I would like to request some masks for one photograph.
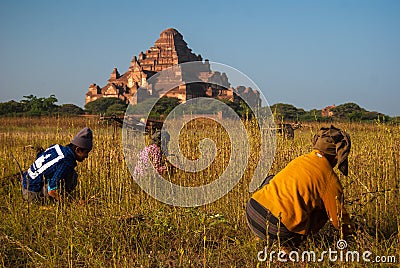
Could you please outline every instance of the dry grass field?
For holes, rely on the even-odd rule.
[[[252,160],[241,181],[227,195],[213,203],[195,208],[174,207],[157,201],[142,190],[132,179],[125,162],[122,145],[122,130],[117,127],[98,122],[97,118],[0,118],[0,266],[9,267],[266,267],[275,267],[276,263],[257,261],[257,255],[265,246],[263,241],[256,241],[247,226],[244,216],[244,208],[251,194],[247,191],[252,173]],[[367,250],[372,252],[371,259],[375,256],[396,256],[396,262],[390,264],[358,262],[332,261],[325,259],[321,262],[296,263],[289,262],[284,266],[295,267],[357,267],[376,266],[393,267],[399,264],[400,194],[400,127],[382,124],[338,123],[334,125],[350,133],[352,140],[352,151],[349,158],[349,177],[340,176],[346,199],[346,207],[358,226],[357,235],[347,241],[349,250],[362,252]],[[29,204],[22,199],[19,181],[13,174],[18,173],[18,166],[11,153],[25,170],[35,160],[35,151],[32,147],[41,146],[45,148],[53,143],[67,144],[76,133],[84,126],[92,127],[94,134],[94,149],[83,163],[78,163],[79,184],[70,201],[61,204],[48,202]],[[200,184],[220,175],[230,155],[226,134],[212,125],[214,131],[197,129],[195,133],[188,128],[182,138],[182,149],[189,158],[199,157],[192,138],[196,133],[197,140],[205,136],[218,141],[218,161],[205,171],[190,175],[177,171],[169,179],[186,186]],[[275,174],[292,159],[311,150],[310,140],[314,133],[324,124],[314,123],[295,131],[295,140],[287,140],[278,135],[276,153],[270,173]],[[309,238],[299,249],[321,252],[330,248],[336,249],[336,242],[341,236],[328,223],[319,234]],[[256,141],[251,141],[250,158],[258,159]],[[248,131],[252,131],[252,122],[245,122]]]

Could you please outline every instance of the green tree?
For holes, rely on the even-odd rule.
[[[155,98],[149,98],[137,104],[133,105],[129,105],[128,109],[128,113],[131,114],[143,114],[147,112],[148,112],[149,106],[152,105],[154,105],[152,104],[158,100]]]
[[[365,109],[363,109],[358,105],[354,103],[347,103],[336,106],[330,110],[333,112],[333,118],[337,120],[355,120],[360,117],[360,116],[364,111],[365,113]]]
[[[111,98],[103,97],[105,98],[100,98],[94,101],[90,102],[85,105],[85,112],[89,114],[104,114],[106,113],[108,108],[114,104],[119,104],[126,105],[124,101],[120,99],[116,98]]]
[[[51,96],[47,98],[41,97],[39,98],[31,94],[31,95],[26,96],[22,96],[26,99],[21,101],[23,108],[27,115],[33,116],[48,115],[52,114],[52,113],[56,107],[58,106],[54,104],[58,101],[55,97],[55,95],[49,95]]]
[[[368,111],[357,104],[355,103],[346,103],[338,106],[334,108],[332,108],[333,116],[335,120],[346,120],[355,122],[360,121],[370,121],[379,120],[386,121],[384,122],[390,121],[390,117],[381,113],[373,111]]]
[[[58,106],[57,113],[58,113],[62,115],[79,115],[84,114],[84,110],[80,107],[76,105],[72,104],[64,104],[59,107]]]
[[[42,98],[42,101],[41,106],[42,110],[46,111],[51,114],[54,110],[55,109],[59,106],[55,105],[55,103],[58,102],[58,101],[54,94],[53,94],[46,98]]]
[[[19,102],[17,102],[13,100],[10,101],[2,103],[0,103],[0,115],[17,115],[22,113],[23,111],[23,105]]]
[[[299,116],[299,121],[321,121],[322,117],[321,112],[321,110],[313,109],[309,111],[307,111],[303,114]]]
[[[251,108],[249,107],[245,101],[241,99],[238,101],[232,101],[223,99],[219,101],[221,101],[227,105],[231,108],[237,113],[239,117],[243,118],[247,116],[248,118],[252,118],[253,114],[253,112]]]
[[[121,115],[125,114],[127,106],[127,104],[116,103],[111,105],[107,108],[105,115]]]
[[[272,114],[276,115],[275,116],[275,119],[279,121],[295,121],[299,120],[301,116],[302,116],[306,113],[303,109],[299,109],[292,105],[290,104],[278,103],[276,104],[275,104],[270,107]]]
[[[164,96],[157,101],[152,110],[151,113],[153,113],[156,115],[168,115],[174,108],[180,104],[180,100],[178,98],[170,97],[166,97]]]
[[[156,98],[149,98],[138,104],[129,106],[128,111],[131,114],[142,114],[147,113],[150,106],[154,104],[154,105],[151,110],[149,116],[153,118],[158,118],[162,115],[166,116],[167,115],[177,106],[180,104],[180,100],[178,98],[168,97],[165,96],[157,100]]]

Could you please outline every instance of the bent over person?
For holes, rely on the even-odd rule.
[[[146,146],[140,153],[138,162],[134,169],[133,176],[134,179],[139,179],[147,174],[147,170],[152,164],[158,174],[162,174],[167,169],[163,160],[164,156],[168,155],[168,144],[170,140],[170,134],[166,131],[156,130],[151,137],[150,145]]]
[[[348,157],[351,145],[350,136],[345,132],[332,126],[328,128],[321,128],[313,139],[313,151],[294,159],[282,170],[274,176],[269,176],[258,191],[253,194],[246,208],[246,216],[249,227],[256,236],[265,240],[268,233],[268,239],[276,240],[279,238],[283,245],[297,247],[306,236],[318,232],[328,220],[338,229],[342,229],[344,235],[352,234],[352,224],[343,204],[343,190],[339,180],[333,169],[338,163],[338,168],[344,175],[348,176]]]
[[[44,151],[38,154],[35,161],[26,172],[23,173],[22,184],[23,188],[22,190],[24,199],[28,201],[32,201],[40,198],[49,196],[60,201],[64,191],[68,193],[74,190],[77,184],[77,179],[78,175],[74,169],[77,165],[76,161],[81,162],[88,157],[93,145],[93,138],[92,129],[85,127],[77,134],[67,146],[64,146],[57,144],[51,146]]]

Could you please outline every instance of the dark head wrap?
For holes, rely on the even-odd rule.
[[[162,131],[158,130],[156,130],[151,137],[151,143],[155,144],[161,147],[163,151],[167,156],[168,154],[168,144],[170,140],[170,135],[167,131],[163,130]]]
[[[316,149],[328,155],[336,156],[338,161],[338,167],[341,172],[346,176],[348,175],[348,156],[350,152],[351,144],[350,135],[332,125],[328,128],[322,127],[314,137],[312,141],[313,145],[313,149]]]

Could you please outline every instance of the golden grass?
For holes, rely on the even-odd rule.
[[[144,192],[131,178],[126,165],[121,144],[121,130],[111,125],[98,124],[96,118],[2,118],[0,134],[0,264],[5,267],[252,267],[268,265],[257,261],[257,252],[264,249],[264,242],[256,242],[245,221],[244,214],[245,205],[249,198],[248,185],[258,158],[257,135],[251,135],[250,146],[251,160],[243,177],[230,193],[213,203],[196,208],[173,207],[159,202]],[[400,127],[381,124],[366,124],[342,123],[334,125],[350,132],[352,140],[352,150],[348,177],[340,176],[347,202],[346,207],[359,225],[358,236],[348,243],[351,250],[370,251],[375,255],[396,255],[399,262],[399,237],[400,219],[398,215],[399,206]],[[79,184],[74,194],[76,199],[85,199],[87,204],[81,205],[76,202],[60,204],[28,204],[22,200],[18,181],[8,175],[18,173],[18,168],[10,153],[14,154],[20,164],[26,169],[35,158],[35,152],[28,145],[46,147],[55,143],[66,144],[84,125],[94,129],[95,145],[87,160],[78,164]],[[181,148],[188,157],[194,159],[200,155],[196,148],[197,141],[208,135],[214,138],[219,149],[216,162],[208,169],[192,176],[178,171],[168,178],[175,183],[187,186],[193,186],[208,182],[219,176],[229,160],[229,141],[223,131],[212,126],[215,131],[197,131],[196,139],[190,127],[182,133]],[[311,150],[310,139],[321,125],[315,123],[307,127],[297,130],[293,142],[277,136],[277,149],[271,173],[276,173],[295,157]],[[334,248],[339,235],[327,224],[321,232],[303,244],[301,249],[321,251]],[[311,267],[318,265],[322,267],[340,266],[347,267],[365,267],[366,263],[334,263],[326,261],[322,263],[310,263]],[[246,122],[248,132],[254,131],[252,123]],[[213,123],[199,122],[202,129]]]

